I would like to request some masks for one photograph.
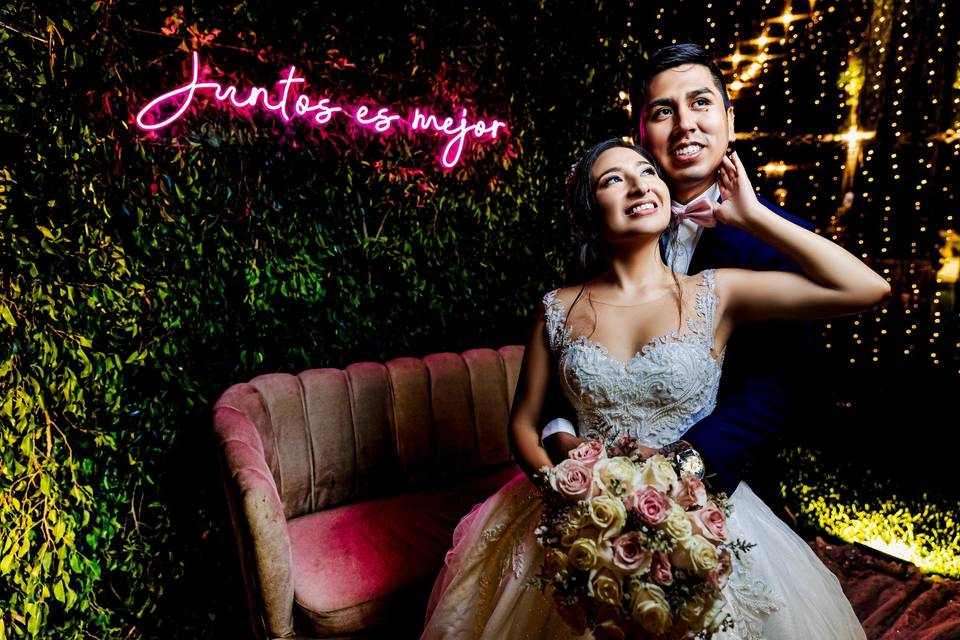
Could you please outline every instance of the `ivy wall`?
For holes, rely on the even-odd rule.
[[[45,7],[11,2],[0,7],[0,189],[0,638],[232,637],[243,625],[242,596],[209,436],[210,406],[227,386],[262,373],[525,342],[530,314],[543,292],[574,278],[572,234],[562,207],[563,181],[577,153],[596,140],[631,132],[624,92],[645,49],[628,33],[623,4],[513,1],[459,7],[425,1],[304,7],[244,1],[186,8],[165,2],[62,1]],[[199,50],[211,76],[242,86],[271,86],[291,64],[306,78],[306,90],[352,103],[425,107],[447,115],[463,110],[506,120],[509,131],[487,144],[468,144],[461,164],[449,171],[438,162],[440,136],[375,133],[341,123],[314,129],[264,114],[243,115],[209,104],[155,134],[143,134],[133,122],[144,103],[188,78],[191,50]]]
[[[3,175],[0,250],[0,637],[196,637],[225,632],[240,616],[242,601],[208,436],[210,406],[225,387],[258,374],[525,341],[528,318],[541,294],[556,284],[572,249],[562,205],[562,181],[576,152],[593,139],[627,129],[626,115],[614,100],[625,73],[624,52],[578,30],[575,7],[509,2],[493,7],[444,8],[428,1],[365,7],[278,10],[270,3],[227,3],[187,9],[161,2],[66,2],[42,9],[12,3],[2,8],[0,63]],[[448,171],[437,160],[440,136],[378,135],[353,126],[289,127],[271,115],[242,116],[212,106],[150,136],[135,128],[134,115],[148,100],[186,80],[194,47],[216,77],[245,86],[270,86],[294,63],[312,91],[348,102],[421,106],[443,114],[465,109],[505,120],[510,130],[487,145],[468,144],[461,164]],[[589,20],[613,31],[598,11]]]

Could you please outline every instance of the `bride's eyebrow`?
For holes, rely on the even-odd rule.
[[[618,167],[611,167],[604,171],[597,177],[596,182],[599,183],[606,174],[616,172],[621,172],[623,171],[621,167],[617,166]]]
[[[609,173],[618,172],[623,172],[622,168],[618,166],[614,166],[616,167],[611,167],[604,171],[598,176],[596,180],[596,184],[599,184],[602,180],[603,177]],[[653,166],[648,160],[642,159],[636,162],[634,166],[639,167],[647,166],[653,168]]]

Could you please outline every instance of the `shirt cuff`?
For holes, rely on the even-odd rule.
[[[540,437],[541,443],[548,437],[557,433],[567,433],[576,437],[577,437],[577,433],[573,425],[569,420],[562,418],[557,418],[547,423],[543,429]]]

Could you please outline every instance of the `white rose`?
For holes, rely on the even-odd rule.
[[[672,491],[672,487],[678,482],[678,478],[674,469],[673,465],[660,454],[655,454],[645,461],[641,467],[637,479],[640,484],[651,485],[668,494]]]
[[[716,633],[720,631],[720,628],[727,615],[724,609],[725,602],[723,598],[719,597],[714,600],[703,615],[703,627],[710,633]]]
[[[669,629],[672,623],[672,615],[664,592],[660,587],[651,583],[640,583],[631,590],[631,599],[632,617],[634,621],[642,626],[647,632],[657,635],[661,635]]]
[[[593,469],[595,484],[604,492],[613,495],[621,496],[633,490],[637,473],[636,465],[628,458],[622,456],[608,459],[602,459],[597,462]]]
[[[671,508],[667,521],[663,526],[663,530],[675,539],[680,539],[690,537],[693,532],[692,524],[688,518],[686,513],[682,507],[674,503]]]
[[[695,594],[688,599],[679,613],[679,617],[683,620],[689,623],[697,622],[703,614],[707,604],[706,600],[702,594]]]
[[[590,570],[595,566],[598,556],[598,549],[596,544],[593,540],[582,538],[575,541],[568,551],[568,563],[578,570],[585,571]]]
[[[608,569],[592,570],[587,592],[594,597],[597,601],[603,603],[613,606],[619,606],[621,599],[621,581],[617,574]]]
[[[617,536],[621,531],[626,522],[626,511],[622,501],[618,498],[603,494],[590,500],[588,513],[591,523],[599,529],[604,540]]]
[[[698,535],[693,535],[681,539],[670,557],[671,562],[678,567],[696,574],[701,577],[705,577],[709,572],[717,566],[718,558],[717,548],[702,536]]]

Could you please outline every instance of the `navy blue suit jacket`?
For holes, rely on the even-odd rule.
[[[752,460],[762,453],[775,436],[799,418],[802,398],[806,393],[810,355],[814,340],[812,323],[767,322],[743,324],[736,329],[727,344],[716,409],[688,430],[684,437],[705,457],[708,473],[714,473],[713,488],[732,493]],[[694,251],[688,273],[693,274],[709,268],[738,268],[800,272],[799,265],[776,250],[748,233],[722,223],[714,228],[705,228]],[[766,206],[783,217],[810,230],[812,225],[761,199]]]

